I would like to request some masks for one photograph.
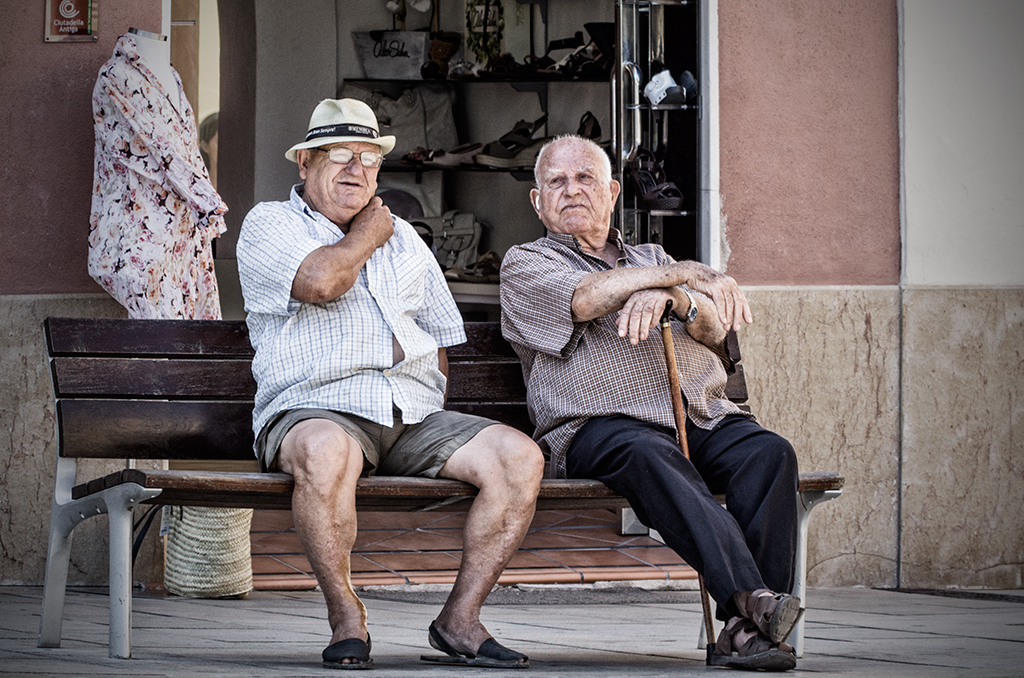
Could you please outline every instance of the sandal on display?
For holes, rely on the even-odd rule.
[[[372,667],[373,661],[369,654],[372,647],[372,641],[368,633],[366,642],[358,638],[351,638],[340,641],[329,646],[322,652],[322,662],[324,667],[336,669],[367,669]],[[343,662],[346,658],[350,662]]]
[[[480,152],[484,145],[478,142],[474,143],[470,142],[447,151],[435,151],[429,163],[435,166],[454,167],[464,164],[472,165],[474,156]]]
[[[796,666],[795,649],[784,643],[772,643],[761,633],[753,622],[742,617],[733,617],[719,635],[713,653],[710,657],[709,663],[713,666],[721,666],[747,670],[784,671],[792,669]]]
[[[421,661],[438,664],[449,665],[460,665],[490,668],[521,669],[530,668],[527,655],[505,648],[491,637],[482,643],[475,654],[465,653],[457,651],[440,635],[434,623],[430,623],[428,640],[432,647],[446,654],[442,656],[421,655]]]
[[[482,154],[475,156],[476,164],[507,170],[524,169],[532,169],[535,164],[537,155],[545,144],[550,141],[551,137],[545,137],[535,140],[529,145],[523,148],[512,158],[503,158]]]
[[[529,57],[522,63],[516,62],[511,53],[505,53],[499,56],[489,59],[485,67],[477,71],[477,77],[481,79],[504,80],[509,80],[521,78],[532,78],[538,76],[536,66],[531,63]]]
[[[586,111],[580,120],[579,127],[576,134],[581,137],[595,141],[599,140],[602,132],[599,121],[591,111]]]
[[[501,256],[493,251],[489,251],[479,257],[475,263],[462,267],[451,267],[444,272],[445,279],[456,281],[479,283],[498,283],[500,279]]]
[[[674,183],[667,181],[663,170],[653,153],[647,149],[641,147],[637,149],[628,163],[628,170],[634,186],[638,206],[643,209],[652,210],[677,210],[681,207],[684,197]]]
[[[416,147],[416,148],[403,156],[400,160],[401,164],[418,166],[431,161],[437,152],[421,147]]]
[[[514,168],[531,166],[544,139],[537,140],[532,137],[539,128],[546,123],[547,115],[545,114],[532,123],[522,120],[518,121],[510,132],[505,134],[497,141],[489,143],[474,158],[477,164],[502,168]]]
[[[550,56],[552,51],[567,49],[571,49],[575,52],[578,48],[585,47],[585,43],[582,31],[577,31],[573,37],[550,41],[543,57],[532,57],[526,61],[535,67],[539,74],[549,74],[560,75],[562,71],[561,67],[568,58],[569,54],[558,61]]]
[[[680,77],[680,83],[677,83],[669,71],[659,61],[652,61],[651,66],[651,79],[644,88],[644,95],[652,105],[673,106],[682,105],[697,96],[697,84],[692,75],[689,71],[683,71]]]

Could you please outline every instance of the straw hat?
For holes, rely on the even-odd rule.
[[[361,142],[380,145],[382,154],[386,154],[394,148],[396,140],[394,136],[380,136],[377,119],[371,108],[363,102],[355,99],[325,99],[319,103],[312,113],[307,134],[304,141],[290,148],[285,155],[288,160],[297,162],[297,150],[319,147],[341,142]]]

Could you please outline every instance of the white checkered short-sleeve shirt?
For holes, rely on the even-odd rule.
[[[404,423],[416,423],[442,408],[447,380],[438,367],[437,349],[466,342],[463,321],[433,254],[408,222],[393,216],[394,235],[368,259],[352,288],[339,298],[325,303],[301,303],[289,295],[299,264],[315,249],[338,242],[344,235],[338,227],[303,201],[300,184],[292,189],[289,201],[258,203],[245,218],[237,246],[238,266],[251,342],[256,352],[252,367],[257,386],[252,425],[256,436],[277,413],[294,408],[321,408],[351,413],[387,426],[393,426],[393,406],[400,407]],[[405,360],[393,366],[393,335],[405,350]]]

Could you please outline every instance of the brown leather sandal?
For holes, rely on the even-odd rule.
[[[733,617],[718,636],[714,652],[710,658],[710,665],[749,670],[782,671],[793,669],[796,665],[795,649],[784,643],[772,644],[759,630],[756,624],[750,620],[742,617]]]
[[[766,589],[759,589],[749,593],[739,594],[740,598],[737,602],[740,614],[753,621],[761,632],[773,643],[783,642],[787,639],[804,612],[799,598],[785,593],[775,593]]]

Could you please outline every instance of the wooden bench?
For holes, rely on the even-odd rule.
[[[107,512],[110,522],[110,595],[109,656],[126,659],[131,656],[132,510],[140,504],[290,509],[293,479],[284,473],[126,469],[98,478],[78,479],[76,459],[161,460],[253,460],[251,414],[256,386],[250,368],[253,353],[244,321],[129,320],[50,318],[44,324],[56,404],[58,448],[39,647],[59,647],[72,532],[84,519]],[[490,417],[531,433],[519,359],[502,337],[497,323],[466,323],[468,342],[449,349],[449,409]],[[477,489],[471,485],[453,480],[378,476],[358,480],[357,509],[372,511],[467,511]],[[537,509],[577,510],[629,508],[626,501],[598,481],[544,479],[540,492]],[[840,495],[844,479],[835,473],[805,473],[800,476],[801,512],[795,593],[805,600],[807,517],[813,505]],[[741,368],[730,381],[729,396],[740,403],[747,397]],[[802,650],[802,622],[791,640]]]

